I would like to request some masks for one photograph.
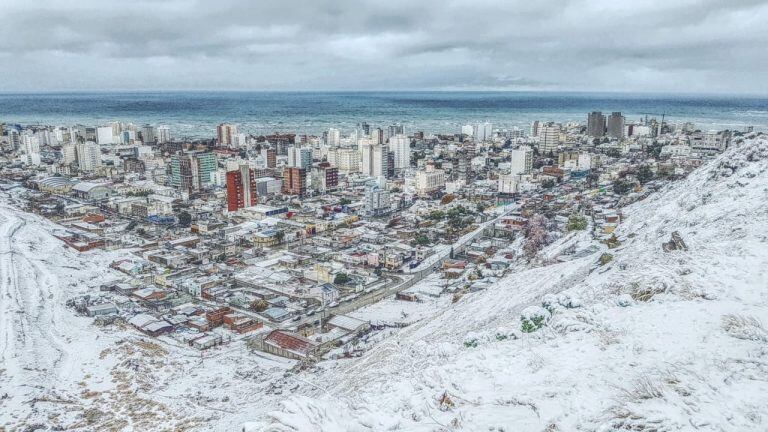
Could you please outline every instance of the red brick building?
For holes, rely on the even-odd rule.
[[[305,169],[296,167],[286,167],[284,171],[283,188],[283,194],[303,196],[306,192],[307,178],[307,173]]]
[[[227,194],[227,207],[228,211],[235,211],[241,208],[253,206],[257,204],[257,190],[254,171],[246,165],[242,165],[236,170],[226,172]]]

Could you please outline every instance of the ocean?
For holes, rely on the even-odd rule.
[[[350,133],[360,121],[382,128],[394,123],[404,124],[406,132],[447,133],[458,132],[462,124],[488,121],[498,128],[520,127],[527,130],[533,120],[565,122],[586,120],[587,113],[596,110],[606,113],[621,111],[628,120],[637,120],[646,116],[660,118],[663,113],[669,122],[693,121],[701,130],[726,129],[744,130],[748,126],[754,126],[756,130],[768,131],[768,97],[737,96],[546,92],[269,92],[171,91],[165,92],[70,92],[48,93],[0,93],[0,121],[7,124],[96,125],[111,121],[170,125],[174,137],[213,137],[217,123],[226,122],[237,123],[241,131],[256,134],[287,132],[318,134],[330,127],[340,128],[343,134]]]

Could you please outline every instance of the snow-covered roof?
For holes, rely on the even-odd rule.
[[[349,331],[353,331],[367,324],[367,322],[359,319],[348,316],[342,315],[338,315],[328,320],[327,324]]]

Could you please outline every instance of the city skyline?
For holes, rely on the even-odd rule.
[[[0,57],[5,58],[6,72],[0,91],[147,90],[240,90],[265,91],[404,90],[605,91],[750,94],[764,93],[766,60],[762,49],[768,35],[762,23],[768,15],[768,5],[756,1],[728,2],[716,1],[648,2],[641,4],[562,2],[456,2],[440,6],[426,2],[313,3],[284,5],[253,5],[246,2],[205,3],[186,1],[139,3],[129,8],[113,2],[84,2],[41,6],[11,0],[2,12],[7,31],[0,38]]]

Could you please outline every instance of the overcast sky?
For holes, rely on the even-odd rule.
[[[1,91],[155,89],[297,90],[392,90],[396,89],[646,91],[767,93],[768,83],[768,1],[732,0],[440,0],[322,1],[222,0],[118,1],[104,0],[64,1],[0,0],[0,87]]]

